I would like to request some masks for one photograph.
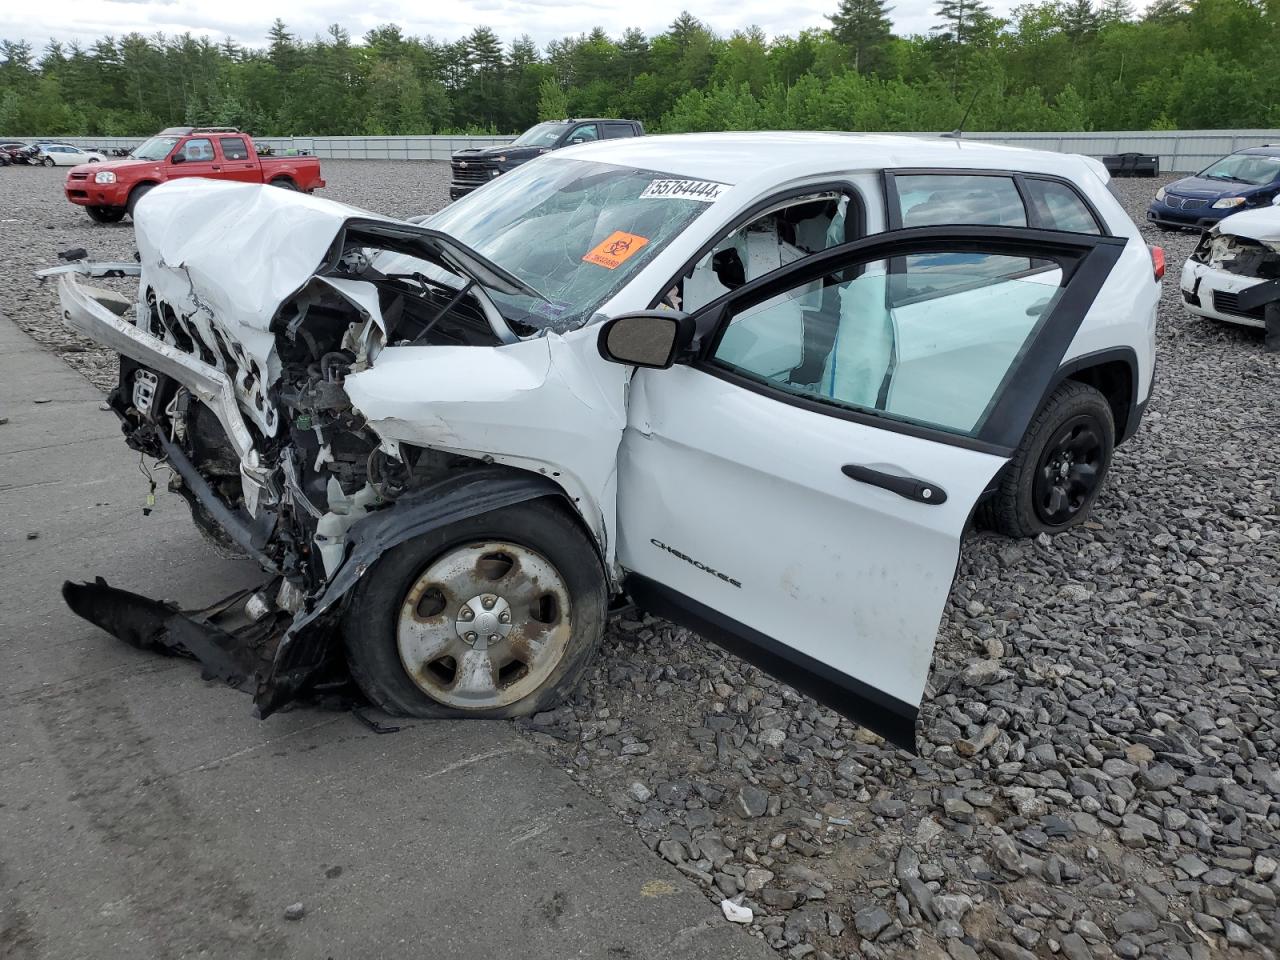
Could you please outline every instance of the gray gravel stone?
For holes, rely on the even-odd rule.
[[[1113,921],[1113,928],[1117,934],[1122,935],[1133,933],[1148,933],[1155,930],[1158,925],[1158,920],[1150,911],[1143,909],[1137,909],[1124,912]]]
[[[743,785],[737,792],[735,798],[735,813],[744,818],[755,818],[763,816],[767,811],[769,796],[767,792],[757,787],[749,785]]]
[[[854,926],[859,935],[865,939],[874,941],[879,934],[890,924],[891,920],[890,916],[882,907],[874,906],[857,911],[854,916]]]

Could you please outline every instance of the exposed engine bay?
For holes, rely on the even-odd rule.
[[[1190,257],[1197,262],[1238,275],[1263,279],[1280,279],[1280,242],[1268,243],[1264,241],[1234,234],[1221,232],[1216,228],[1205,233]]]
[[[399,520],[395,534],[367,523],[367,558],[355,557],[349,532],[355,524],[419,496],[441,510],[440,490],[468,472],[492,478],[495,469],[478,458],[380,435],[346,392],[350,378],[369,371],[383,350],[419,356],[414,347],[465,348],[517,344],[540,331],[502,317],[489,293],[538,299],[538,292],[447,236],[409,222],[347,217],[336,221],[329,202],[285,196],[289,242],[281,256],[245,267],[244,257],[227,243],[252,206],[279,202],[276,191],[213,190],[206,183],[186,202],[159,209],[138,226],[138,264],[91,264],[80,249],[63,256],[73,262],[44,274],[64,274],[60,288],[65,320],[121,353],[119,383],[109,396],[130,447],[170,468],[170,489],[185,498],[201,531],[221,549],[256,559],[273,577],[259,592],[216,608],[187,614],[105,584],[67,585],[64,594],[75,611],[136,646],[194,657],[213,675],[239,686],[253,685],[259,713],[264,716],[294,695],[320,666],[318,649],[272,668],[280,641],[320,623],[342,597],[333,580],[347,560],[346,586],[387,546],[412,534],[413,521]],[[137,301],[74,282],[76,276],[139,276]],[[192,232],[193,204],[204,225]],[[539,477],[514,481],[527,492]],[[311,231],[305,222],[312,207],[317,212]],[[243,283],[225,282],[234,271]],[[166,186],[171,195],[186,185]]]

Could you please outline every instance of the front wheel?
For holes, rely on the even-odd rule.
[[[126,209],[131,218],[134,217],[135,210],[138,202],[157,185],[145,183],[139,185],[132,190],[127,201]]]
[[[576,686],[600,642],[606,618],[607,587],[595,547],[577,523],[556,503],[545,498],[469,518],[401,544],[386,553],[362,579],[343,619],[342,630],[351,674],[368,699],[389,713],[406,716],[503,718],[526,715],[553,707]]]
[[[120,222],[123,218],[126,211],[122,209],[109,207],[90,206],[86,207],[86,211],[91,220],[97,223],[104,224],[112,224]]]
[[[53,158],[47,156],[41,161],[43,165],[47,167],[51,167],[55,165],[55,162]]]
[[[1056,389],[1033,420],[1001,480],[988,508],[992,525],[1000,532],[1013,537],[1033,537],[1042,533],[1055,534],[1085,521],[1097,497],[1110,466],[1115,440],[1115,426],[1110,404],[1099,391],[1085,384],[1068,380]]]

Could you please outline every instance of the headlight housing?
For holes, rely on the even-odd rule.
[[[500,155],[495,158],[495,162],[500,163],[505,163],[508,159],[506,155]]]
[[[1160,187],[1157,191],[1154,198],[1158,201],[1163,201],[1166,199],[1167,193],[1166,189],[1164,187]]]
[[[1213,208],[1218,209],[1228,209],[1237,207],[1242,205],[1246,202],[1246,198],[1242,197],[1226,197],[1218,200],[1213,204]]]
[[[116,176],[114,172],[110,171],[98,171],[94,177],[94,182],[98,184],[108,184],[116,182]]]

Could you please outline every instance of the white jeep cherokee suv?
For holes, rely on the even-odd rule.
[[[250,687],[264,716],[335,668],[349,670],[370,699],[390,712],[420,716],[510,716],[545,709],[573,687],[600,641],[611,599],[624,595],[723,644],[898,744],[909,747],[962,534],[980,502],[997,528],[1019,537],[1062,530],[1086,516],[1118,443],[1135,432],[1151,387],[1159,270],[1135,227],[1108,191],[1102,164],[1080,157],[941,140],[808,133],[656,136],[567,149],[532,162],[419,222],[385,219],[327,200],[249,185],[184,180],[156,188],[137,208],[138,265],[77,262],[57,269],[65,321],[121,354],[120,384],[110,397],[132,447],[168,462],[202,529],[259,561],[273,578],[254,594],[186,614],[103,583],[65,585],[73,609],[132,643],[198,657],[208,672]],[[139,274],[136,303],[79,284],[75,276]]]

